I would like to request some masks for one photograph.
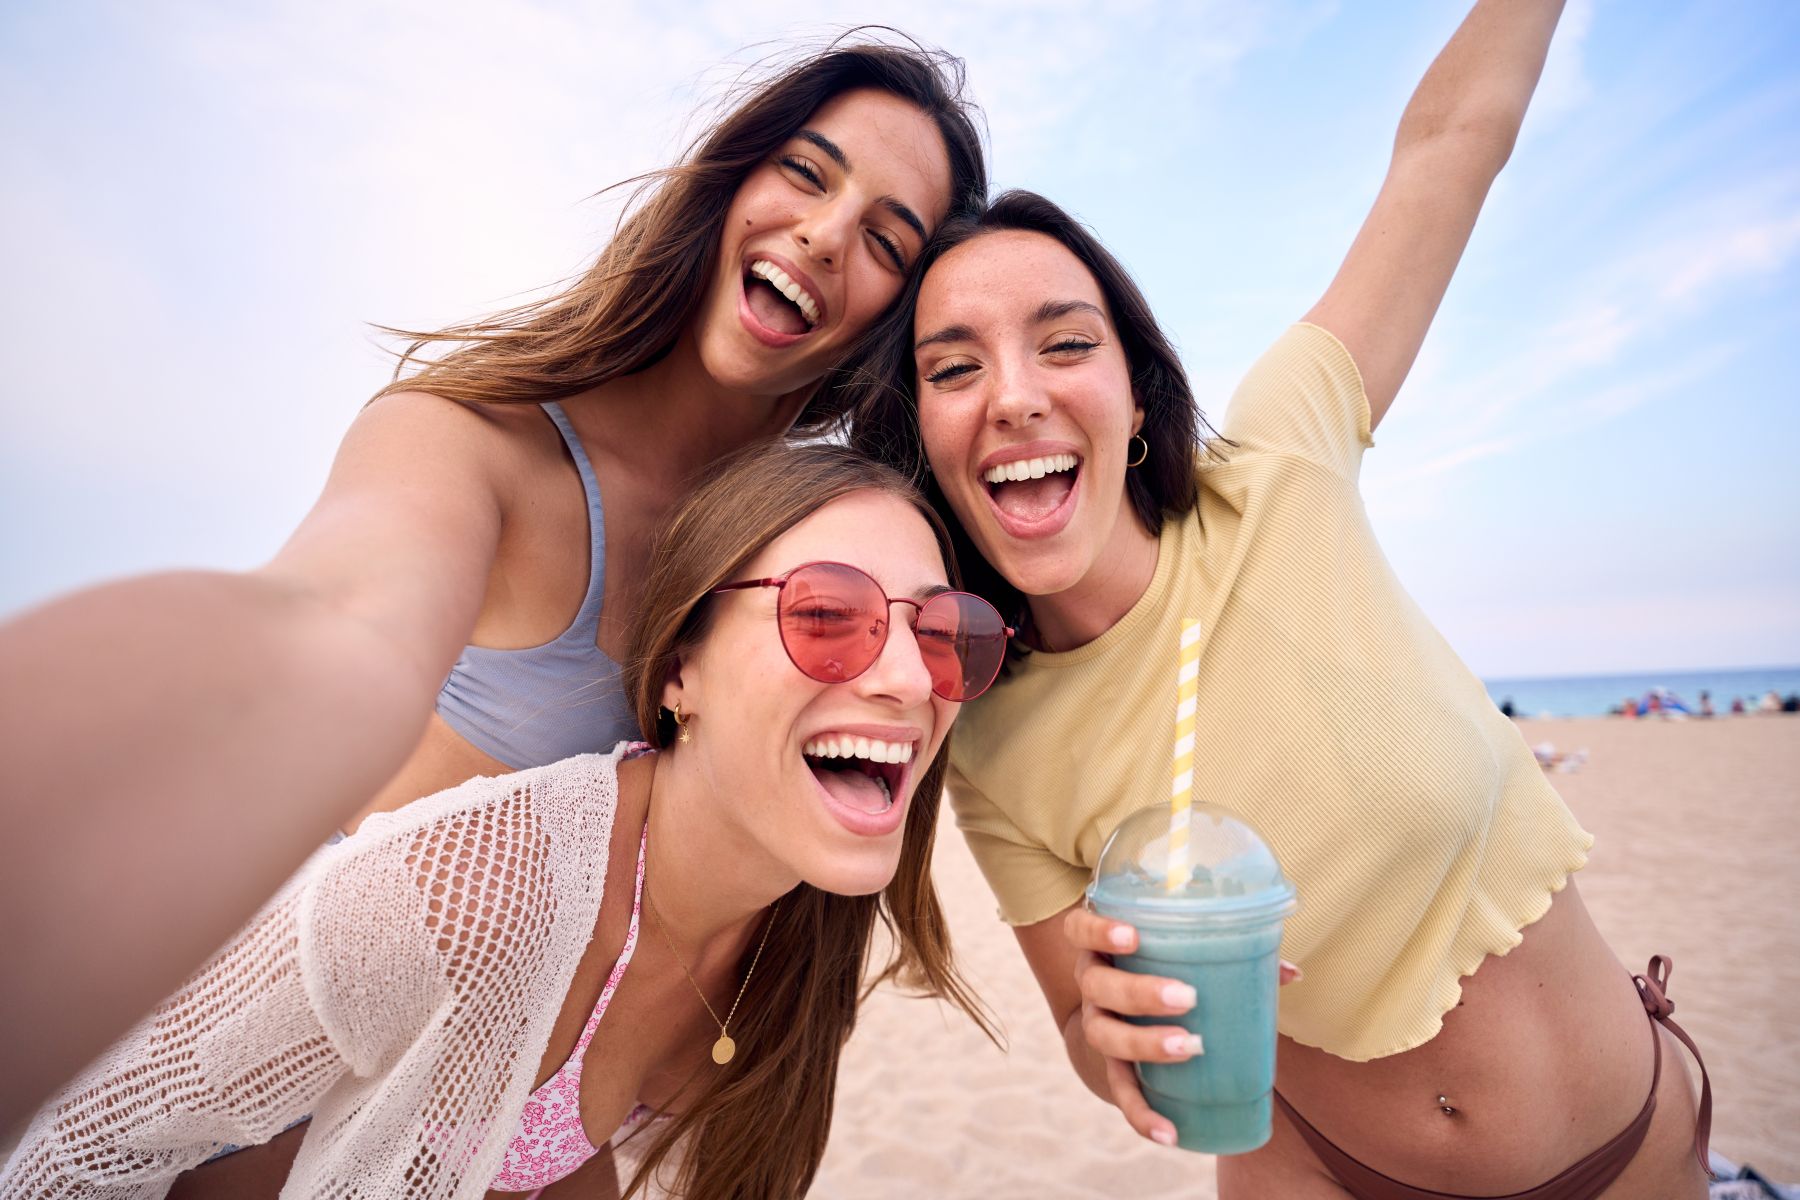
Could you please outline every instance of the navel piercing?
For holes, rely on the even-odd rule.
[[[1442,1112],[1446,1115],[1454,1115],[1456,1111],[1455,1106],[1450,1105],[1446,1096],[1440,1095],[1437,1100]]]

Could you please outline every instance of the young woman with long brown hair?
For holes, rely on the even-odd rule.
[[[40,1112],[0,1179],[0,1196],[160,1197],[176,1179],[183,1197],[372,1195],[407,1200],[517,1194],[615,1196],[613,1143],[683,1197],[755,1200],[802,1196],[825,1150],[839,1053],[852,1028],[876,921],[888,926],[895,952],[885,971],[984,1018],[956,975],[929,872],[947,732],[961,705],[995,678],[1008,632],[990,604],[955,590],[947,532],[904,478],[836,445],[748,451],[696,492],[657,544],[629,641],[625,688],[651,742],[468,783],[368,821],[353,837],[320,852],[212,961]],[[261,1143],[307,1112],[313,1120],[267,1154],[260,1147],[199,1167],[221,1142]]]
[[[806,58],[751,91],[674,166],[649,178],[643,200],[585,275],[560,294],[492,320],[418,337],[402,366],[414,367],[365,409],[348,432],[320,501],[269,565],[247,573],[170,573],[99,587],[29,612],[0,631],[0,748],[10,768],[0,907],[39,916],[10,930],[0,1007],[12,1021],[0,1052],[0,1126],[35,1101],[202,958],[317,845],[361,808],[388,809],[476,775],[534,766],[636,734],[617,676],[629,619],[639,602],[648,535],[694,476],[728,453],[831,415],[818,382],[889,311],[913,261],[938,223],[984,196],[986,170],[955,60],[911,46],[846,43]]]
[[[1207,448],[1184,370],[1138,287],[1091,233],[1045,198],[1010,192],[979,218],[948,223],[920,266],[914,327],[867,370],[883,382],[859,412],[858,441],[922,476],[958,530],[968,578],[1023,630],[1006,677],[963,716],[950,792],[958,820],[1045,995],[1078,1075],[1145,1137],[1173,1144],[1175,1127],[1147,1103],[1132,1064],[1183,1061],[1217,1048],[1175,1022],[1196,1005],[1192,987],[1115,968],[1107,956],[1136,948],[1137,931],[1084,910],[1081,896],[1107,837],[1127,815],[1168,795],[1168,720],[1183,619],[1201,623],[1194,793],[1244,814],[1266,835],[1301,897],[1282,946],[1305,974],[1281,993],[1272,1140],[1217,1164],[1225,1200],[1439,1200],[1506,1195],[1514,1200],[1685,1199],[1703,1194],[1708,1101],[1695,1102],[1658,959],[1636,984],[1597,930],[1572,880],[1592,842],[1546,780],[1519,734],[1400,586],[1375,542],[1357,486],[1362,457],[1414,360],[1493,180],[1509,156],[1557,22],[1561,0],[1480,0],[1427,73],[1402,117],[1386,181],[1325,295],[1250,370]]]

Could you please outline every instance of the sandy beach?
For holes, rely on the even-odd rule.
[[[1600,928],[1627,966],[1640,971],[1652,952],[1671,956],[1677,1017],[1704,1052],[1715,1092],[1714,1148],[1783,1182],[1800,1181],[1800,1101],[1787,1085],[1800,1076],[1794,1007],[1800,988],[1800,719],[1776,716],[1678,722],[1601,719],[1520,722],[1525,740],[1588,753],[1579,771],[1552,774],[1556,786],[1598,842],[1578,884]],[[1137,1200],[1215,1197],[1214,1160],[1145,1143],[1076,1081],[1027,967],[959,836],[946,820],[936,859],[937,879],[966,973],[1002,1021],[1011,1050],[1002,1054],[956,1011],[884,990],[873,997],[845,1055],[832,1141],[812,1195],[833,1200],[929,1196],[1045,1200],[1130,1194]]]

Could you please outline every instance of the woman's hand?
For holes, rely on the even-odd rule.
[[[1113,966],[1111,955],[1135,951],[1138,935],[1132,926],[1075,907],[1064,915],[1064,935],[1076,951],[1074,975],[1080,994],[1079,1027],[1088,1047],[1103,1061],[1109,1097],[1137,1133],[1163,1145],[1175,1145],[1176,1133],[1173,1123],[1149,1107],[1133,1064],[1139,1062],[1173,1063],[1185,1061],[1205,1051],[1200,1038],[1172,1020],[1168,1025],[1137,1025],[1122,1018],[1128,1016],[1177,1018],[1194,1007],[1196,996],[1192,987],[1175,979],[1126,972]],[[1301,977],[1298,967],[1284,961],[1280,965],[1280,983],[1284,985]]]

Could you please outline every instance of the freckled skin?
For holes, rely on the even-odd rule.
[[[1032,598],[1033,624],[1059,649],[1090,640],[1130,608],[1155,570],[1156,542],[1131,506],[1124,484],[1133,437],[1145,417],[1131,390],[1128,363],[1098,283],[1074,255],[1045,234],[1002,230],[962,244],[935,263],[922,285],[915,317],[915,338],[958,326],[972,336],[923,348],[915,356],[921,432],[932,471],[959,520],[988,561]],[[1054,534],[1025,539],[1010,535],[997,517],[981,474],[982,463],[996,452],[1046,439],[1080,457],[1072,517]],[[1045,320],[1039,314],[1046,301],[1091,304]]]

